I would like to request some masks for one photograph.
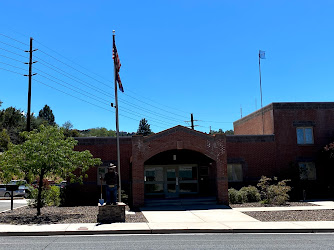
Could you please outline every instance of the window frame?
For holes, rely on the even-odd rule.
[[[314,138],[313,127],[311,126],[307,126],[303,127],[297,127],[296,130],[297,144],[300,145],[313,145],[314,143]],[[306,135],[306,129],[310,129],[311,133],[312,142],[311,140],[311,142],[307,142]],[[301,143],[299,140],[298,134],[298,130],[302,130],[303,134],[303,140]]]
[[[240,163],[231,163],[227,164],[227,171],[228,177],[227,175],[228,179],[228,182],[243,182],[244,177],[243,176],[243,165]],[[236,166],[240,167],[241,173],[241,180],[237,179],[229,179],[229,166],[231,166],[232,172],[233,175],[233,169],[235,169],[234,166]],[[236,173],[235,175],[237,177],[238,177]]]
[[[312,181],[317,180],[316,166],[314,162],[298,162],[299,172],[299,179],[301,180],[308,181]],[[300,165],[305,164],[306,172],[306,178],[302,178],[301,168],[302,166]],[[314,177],[310,178],[310,175],[311,171],[309,171],[310,166],[312,166],[313,169],[314,167]]]

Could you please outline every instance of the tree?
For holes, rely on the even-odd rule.
[[[67,121],[62,125],[62,129],[63,127],[64,129],[63,131],[66,138],[69,137],[80,137],[80,134],[78,130],[76,129],[71,129],[73,128],[73,124],[69,121]]]
[[[98,128],[93,128],[81,131],[80,132],[82,136],[91,137],[116,137],[116,131],[102,127],[96,127]]]
[[[47,124],[52,126],[56,125],[55,120],[55,118],[51,109],[48,105],[45,105],[39,112],[38,118],[40,118],[48,122],[47,123]]]
[[[139,127],[137,131],[137,134],[140,135],[146,136],[152,134],[152,132],[150,128],[150,125],[149,125],[147,120],[144,118],[140,120]]]
[[[13,107],[9,107],[5,109],[0,111],[0,132],[1,130],[6,129],[9,136],[13,144],[21,143],[22,139],[19,135],[19,133],[25,130],[26,126],[26,118],[21,110],[17,109]]]
[[[230,130],[226,130],[225,132],[221,129],[217,130],[219,131],[211,130],[210,134],[221,134],[225,133],[227,135],[234,135],[234,131],[232,129]]]
[[[0,133],[0,152],[6,151],[8,148],[9,143],[11,142],[10,137],[8,134],[6,129],[3,129]]]
[[[97,158],[93,158],[89,151],[74,151],[74,147],[78,142],[71,137],[65,138],[63,130],[55,126],[47,126],[41,125],[39,133],[37,130],[29,132],[23,132],[22,135],[26,140],[25,142],[19,145],[10,144],[9,149],[0,156],[0,168],[6,181],[10,180],[14,175],[20,177],[24,175],[31,174],[38,177],[39,183],[37,201],[37,215],[40,215],[41,203],[41,197],[44,177],[51,175],[60,177],[66,179],[68,176],[72,181],[76,180],[82,182],[82,174],[88,170],[92,166],[101,164],[101,160]],[[74,171],[78,172],[80,176],[75,176]]]

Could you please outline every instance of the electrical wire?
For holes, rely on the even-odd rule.
[[[0,61],[1,64],[4,64],[12,67],[26,71],[26,69],[21,68],[10,64],[6,63]]]
[[[3,70],[11,72],[22,76],[22,73],[20,73],[10,70],[3,68],[0,67],[1,70]]]
[[[86,82],[68,73],[53,65],[52,65],[39,57],[35,57],[37,56],[34,57],[52,66],[51,68],[47,65],[43,63],[40,63],[48,68],[55,71],[77,82],[84,85],[89,88],[101,93],[106,96],[114,98],[114,95],[109,94],[105,91],[101,90],[97,88],[93,85]],[[142,110],[151,114],[153,114],[165,119],[172,120],[179,122],[182,121],[171,117],[167,117],[158,113],[145,108],[143,108],[137,105],[135,105],[127,101],[120,98],[120,102],[141,110]],[[58,71],[59,70],[63,72],[71,76],[68,76]],[[57,68],[58,70],[53,69],[53,67]],[[79,79],[81,81],[76,80],[75,78]],[[74,77],[69,77],[72,76]]]
[[[25,56],[23,56],[19,54],[3,48],[0,48],[0,49],[8,52],[13,54],[17,55],[26,59],[29,59]]]
[[[57,61],[69,67],[86,76],[89,77],[94,80],[110,88],[114,89],[110,85],[104,84],[106,83],[100,81],[95,78],[88,75],[79,70],[60,60],[42,50],[38,50],[41,52],[47,55]],[[145,105],[149,105],[157,109],[159,109],[165,112],[184,118],[184,116],[177,114],[173,112],[167,111],[169,110],[162,109],[146,102],[137,98],[132,96],[125,93],[123,93],[124,95],[129,96],[129,97],[138,101],[147,104]],[[79,65],[80,67],[85,68],[83,67]],[[58,53],[57,53],[57,54],[61,55]],[[78,65],[77,62],[76,64]],[[132,92],[131,90],[130,92]]]
[[[0,54],[0,56],[5,57],[5,58],[13,60],[18,62],[23,63],[23,62],[13,58]]]
[[[25,43],[11,37],[7,35],[0,33],[0,35],[4,36],[5,37],[20,43],[27,46],[29,45]]]
[[[0,43],[4,44],[13,48],[17,49],[21,51],[24,51],[24,49],[19,48],[10,44],[0,41]]]

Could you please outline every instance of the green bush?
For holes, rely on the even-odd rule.
[[[274,177],[274,179],[269,178],[265,176],[262,176],[257,186],[260,188],[261,192],[260,192],[262,200],[262,203],[266,204],[285,205],[289,198],[288,192],[291,191],[291,187],[286,185],[289,180],[287,180],[277,181],[277,177]],[[276,184],[271,184],[272,181],[276,182]]]
[[[247,202],[247,197],[246,192],[242,191],[239,191],[233,188],[229,188],[231,189],[228,189],[229,201],[230,203],[235,204],[239,204]]]
[[[242,187],[240,190],[240,192],[245,192],[246,196],[246,202],[259,202],[261,200],[261,196],[259,190],[254,186],[250,186],[250,185],[247,187]]]
[[[60,204],[60,188],[56,186],[51,186],[50,188],[44,189],[42,190],[41,197],[41,203],[42,207],[47,206],[59,206]],[[30,195],[31,199],[29,202],[29,206],[37,207],[37,203],[38,189],[36,188],[32,190]]]

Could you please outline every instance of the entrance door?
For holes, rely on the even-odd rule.
[[[166,178],[165,182],[166,186],[165,191],[166,198],[171,198],[180,196],[179,195],[179,186],[178,167],[176,166],[169,166],[167,167],[166,168]]]

